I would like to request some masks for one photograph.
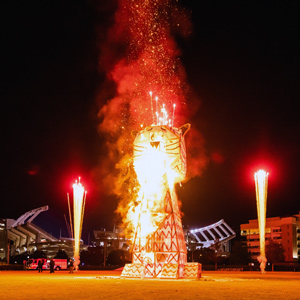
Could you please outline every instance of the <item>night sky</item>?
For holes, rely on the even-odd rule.
[[[275,1],[229,1],[195,1],[181,0],[181,5],[191,12],[192,31],[189,37],[176,37],[181,53],[181,59],[186,71],[191,94],[200,106],[189,122],[202,133],[207,163],[201,177],[192,178],[177,191],[182,202],[183,223],[192,227],[201,227],[223,219],[233,227],[256,217],[256,205],[253,173],[263,167],[270,173],[268,197],[267,216],[294,214],[300,210],[300,194],[298,172],[300,165],[299,79],[300,27],[299,17],[300,5],[298,1],[279,2]],[[88,191],[84,227],[85,231],[103,228],[112,228],[117,219],[114,213],[118,200],[103,193],[104,187],[98,172],[105,156],[105,137],[98,132],[99,121],[97,114],[107,99],[97,99],[106,74],[98,67],[102,47],[105,43],[107,30],[112,26],[114,13],[117,7],[116,1],[28,1],[10,1],[3,5],[1,48],[3,52],[1,67],[4,78],[1,83],[1,218],[17,218],[26,211],[46,205],[62,214],[67,212],[67,192],[72,192],[72,184],[79,175]],[[195,107],[190,107],[187,99],[188,110],[194,111]]]

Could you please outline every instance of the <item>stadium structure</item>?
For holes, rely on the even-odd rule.
[[[62,237],[63,235],[70,236],[65,224],[51,215],[48,206],[44,206],[29,211],[20,216],[18,219],[0,218],[0,259],[3,261],[8,261],[9,256],[25,253],[31,253],[37,250],[42,251],[50,258],[55,256],[58,250],[65,250],[69,257],[73,257],[73,239],[69,237]],[[184,230],[185,239],[187,246],[187,250],[206,248],[212,247],[217,241],[220,246],[220,251],[223,255],[227,255],[230,251],[230,242],[236,235],[235,233],[223,219],[213,224],[196,229]],[[113,250],[118,249],[128,249],[128,242],[124,235],[118,229],[114,229],[112,232],[103,230],[94,230],[95,240],[94,246],[101,246],[106,245],[108,253]],[[86,247],[81,239],[81,250],[88,248]]]
[[[65,250],[69,257],[73,257],[73,239],[69,237],[62,237],[60,233],[66,232],[65,227],[60,229],[58,234],[53,233],[55,225],[61,226],[61,224],[51,216],[45,214],[49,209],[48,205],[28,211],[20,216],[17,220],[11,219],[0,219],[0,256],[1,260],[9,261],[9,256],[25,253],[32,253],[35,251],[43,251],[49,258],[54,257],[59,250]],[[86,248],[83,243],[81,239],[81,248]],[[39,217],[40,214],[44,215]]]
[[[231,250],[230,243],[231,240],[236,237],[236,234],[230,226],[222,219],[221,220],[213,224],[203,227],[197,229],[193,229],[185,231],[185,238],[187,245],[188,250],[195,249],[205,248],[209,248],[218,243],[220,248],[219,250],[221,255],[228,255]]]

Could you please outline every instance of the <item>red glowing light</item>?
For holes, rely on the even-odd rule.
[[[240,165],[239,170],[239,176],[245,183],[245,185],[252,189],[253,187],[253,174],[259,170],[265,170],[269,173],[269,177],[271,180],[273,185],[275,181],[279,181],[280,173],[282,172],[282,168],[280,158],[275,156],[270,152],[266,150],[262,150],[260,149],[255,152],[254,153],[251,148],[251,156],[243,158],[239,158]]]
[[[34,176],[38,174],[40,170],[40,166],[38,165],[33,165],[27,172],[28,175]]]
[[[223,163],[225,160],[224,156],[219,152],[215,152],[211,154],[211,160],[216,163],[219,164]]]

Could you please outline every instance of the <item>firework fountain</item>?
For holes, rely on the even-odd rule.
[[[259,226],[260,246],[260,254],[258,258],[258,260],[260,263],[261,273],[265,273],[266,262],[267,262],[265,251],[265,239],[266,217],[267,196],[268,180],[268,173],[267,173],[263,170],[258,170],[260,171],[256,172],[254,176],[255,180],[256,197],[257,205],[258,222]]]
[[[80,244],[82,228],[84,213],[86,197],[86,192],[84,188],[80,182],[80,176],[78,182],[77,179],[73,185],[73,218],[74,224],[72,227],[72,218],[71,211],[70,207],[69,194],[67,194],[69,210],[70,220],[70,222],[72,237],[74,240],[74,267],[77,272],[80,261]]]

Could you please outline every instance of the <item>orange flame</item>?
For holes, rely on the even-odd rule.
[[[175,184],[180,181],[185,179],[185,161],[181,163],[181,152],[184,147],[183,142],[181,139],[182,129],[173,128],[161,125],[163,126],[155,126],[147,127],[136,135],[134,143],[134,168],[137,178],[138,186],[136,196],[129,204],[128,212],[126,218],[126,223],[130,223],[134,232],[137,236],[132,236],[132,239],[139,238],[141,246],[145,246],[147,237],[156,231],[166,216],[165,200],[168,192],[171,198],[174,196]],[[185,130],[188,130],[190,125],[186,125]]]

